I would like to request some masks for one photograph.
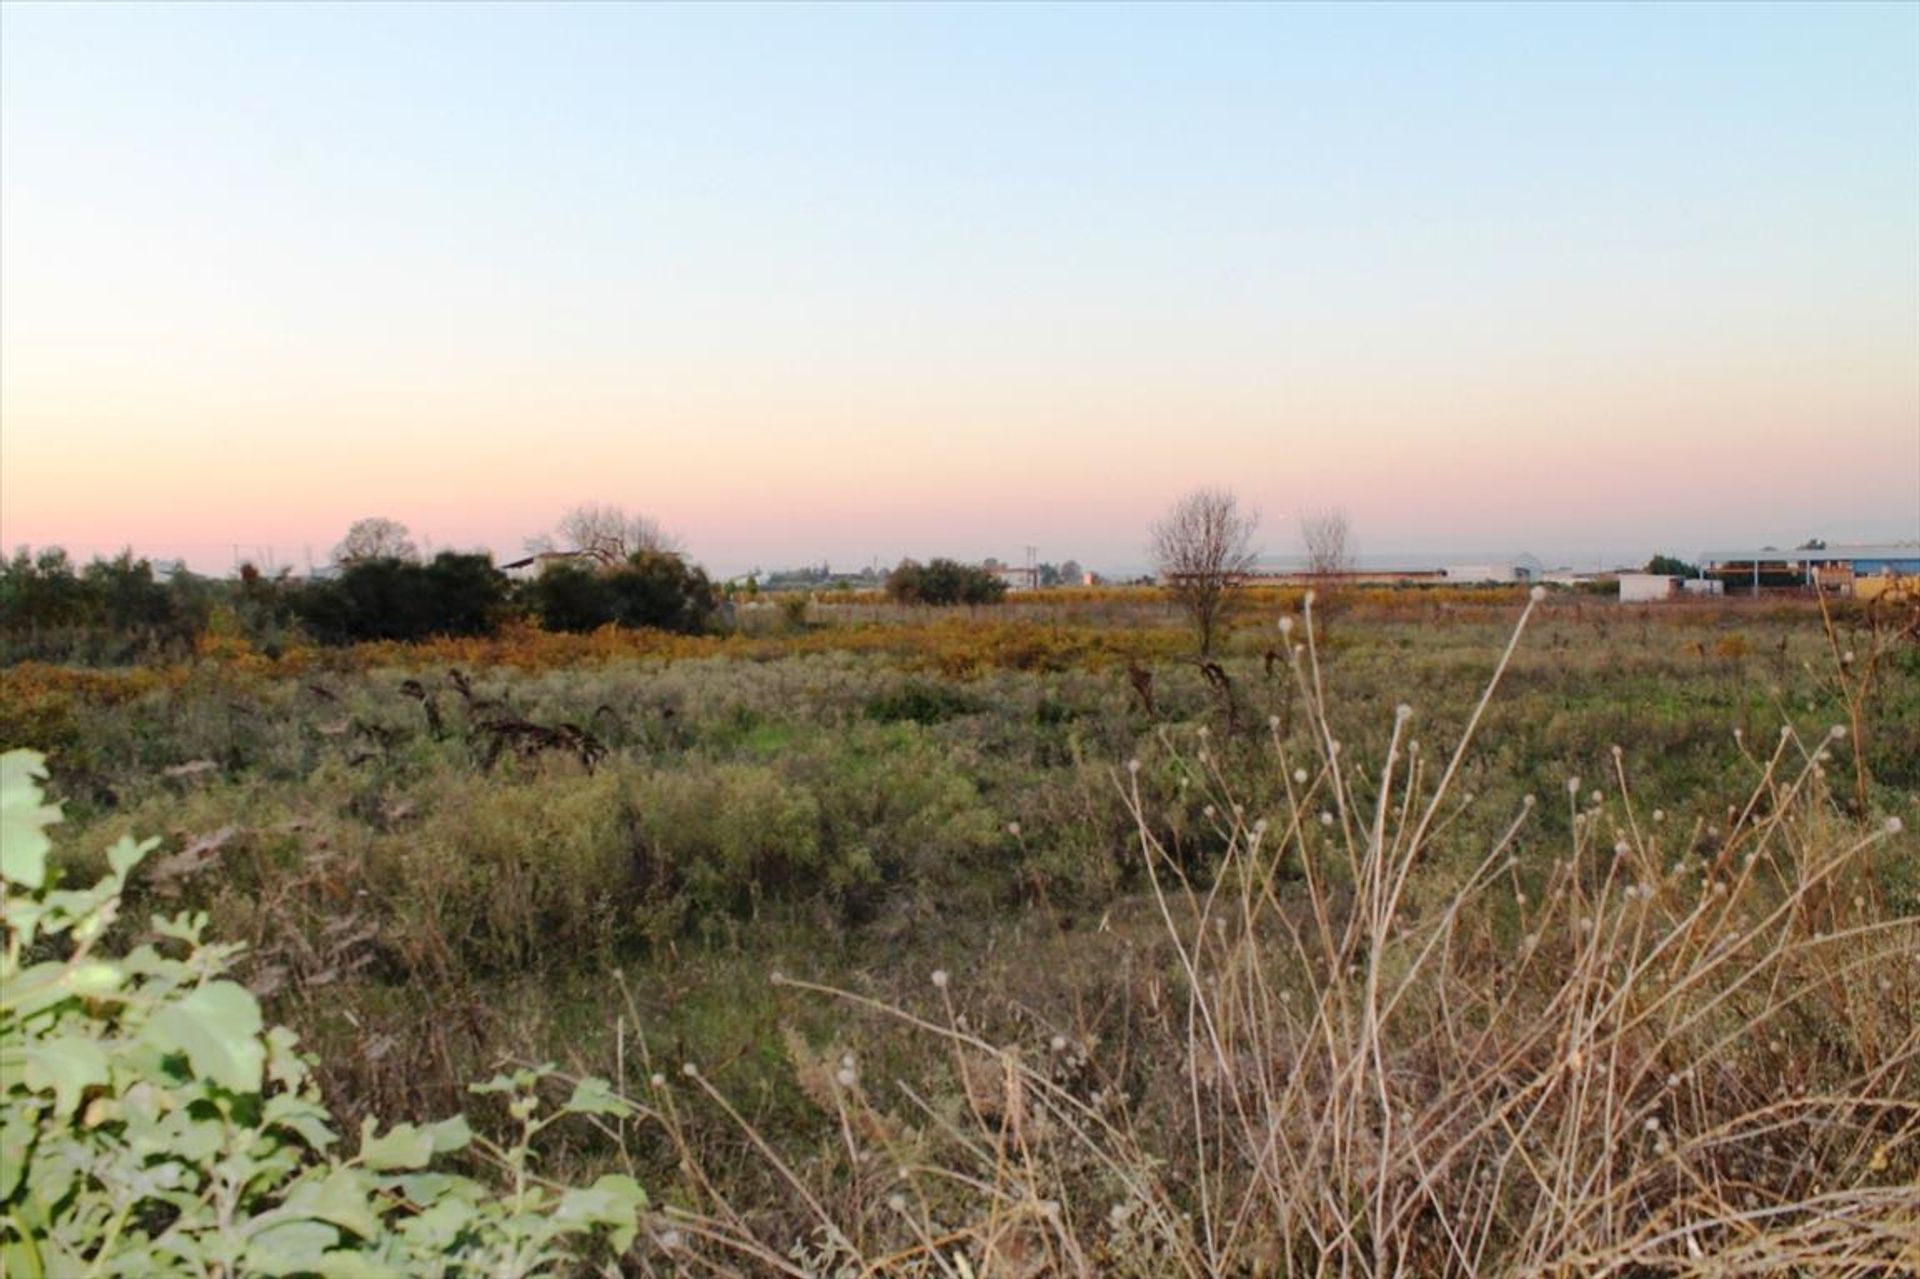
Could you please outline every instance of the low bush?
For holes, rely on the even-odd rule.
[[[307,583],[293,593],[294,607],[307,630],[323,643],[348,643],[379,640],[417,641],[433,636],[468,636],[492,633],[503,618],[508,596],[508,580],[493,565],[490,555],[442,552],[425,565],[388,557],[360,561],[344,566],[335,578]]]
[[[718,595],[703,570],[689,565],[680,555],[646,550],[610,568],[564,563],[549,567],[523,589],[523,600],[546,629],[567,632],[588,632],[612,625],[696,634],[706,629],[718,606]]]
[[[924,565],[912,560],[902,561],[887,577],[885,587],[888,598],[903,604],[943,606],[993,604],[1001,602],[1007,594],[1007,584],[1003,579],[986,569],[962,564],[950,559],[936,558]]]
[[[363,1124],[349,1154],[290,1030],[266,1026],[254,994],[227,976],[238,948],[205,940],[205,915],[154,919],[151,939],[122,954],[109,942],[128,877],[154,845],[125,839],[110,850],[108,875],[87,888],[60,888],[45,831],[60,815],[42,799],[40,758],[19,750],[0,757],[0,891],[4,891],[5,940],[0,969],[0,1270],[23,1279],[106,1274],[348,1276],[523,1276],[555,1273],[596,1252],[603,1258],[631,1248],[647,1196],[630,1176],[607,1173],[588,1186],[567,1186],[536,1174],[533,1146],[542,1129],[571,1114],[616,1121],[637,1113],[598,1080],[582,1080],[557,1108],[540,1095],[552,1069],[519,1070],[474,1089],[506,1096],[516,1132],[498,1143],[478,1135],[461,1116],[425,1126]],[[463,1155],[500,1173],[502,1188],[444,1170],[448,1158]]]

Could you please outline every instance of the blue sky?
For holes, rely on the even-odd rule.
[[[319,6],[7,5],[0,28],[0,538],[222,559],[228,543],[326,546],[358,515],[390,514],[440,542],[513,548],[573,502],[602,499],[657,513],[715,566],[943,553],[1137,562],[1146,524],[1187,486],[1225,482],[1266,512],[1268,550],[1291,552],[1297,512],[1344,504],[1365,550],[1674,548],[1805,536],[1920,537],[1920,6]]]

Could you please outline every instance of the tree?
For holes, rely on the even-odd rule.
[[[640,552],[614,568],[597,570],[577,563],[562,563],[548,568],[525,587],[525,598],[545,630],[587,632],[609,624],[695,633],[705,629],[718,605],[717,593],[703,570],[687,565],[680,555],[663,552]]]
[[[644,550],[631,555],[626,562],[605,576],[613,597],[616,619],[626,626],[655,628],[686,633],[697,633],[704,630],[718,606],[718,595],[704,570],[688,565],[680,554],[658,550]]]
[[[387,556],[351,563],[334,579],[307,583],[295,597],[296,610],[310,632],[324,643],[347,643],[371,640],[417,641],[436,635],[480,635],[496,630],[505,610],[509,582],[494,566],[489,555],[442,552],[427,566]]]
[[[528,542],[528,549],[536,552],[558,548],[580,553],[609,568],[623,564],[636,554],[657,552],[670,553],[679,550],[675,540],[655,519],[642,515],[629,515],[621,505],[586,503],[572,508],[561,517],[552,535],[543,535]]]
[[[408,562],[418,562],[419,554],[406,526],[396,521],[383,517],[368,517],[355,522],[340,543],[333,549],[331,557],[335,564],[345,566],[380,559],[390,559]]]
[[[44,548],[36,555],[23,545],[0,570],[0,627],[19,629],[83,625],[91,612],[91,592],[82,581],[66,551],[61,547]]]
[[[497,630],[506,612],[510,589],[509,579],[494,566],[490,553],[461,553],[443,551],[424,567],[423,583],[430,608],[430,634],[468,636],[489,634]]]
[[[1163,583],[1194,626],[1202,655],[1211,655],[1219,625],[1232,591],[1240,585],[1257,558],[1251,540],[1259,520],[1256,512],[1241,512],[1235,494],[1225,489],[1201,488],[1183,496],[1151,530],[1149,553]]]
[[[615,607],[612,592],[603,573],[576,563],[563,562],[549,566],[523,588],[525,601],[535,614],[542,628],[549,631],[583,633],[595,630],[614,621]]]
[[[1701,575],[1697,565],[1663,554],[1656,554],[1649,560],[1644,570],[1647,574],[1693,578]]]
[[[167,586],[156,579],[151,562],[144,558],[136,559],[129,547],[112,560],[97,558],[83,571],[82,579],[95,597],[95,608],[99,621],[112,629],[123,632],[167,627],[174,619],[174,600]]]
[[[1349,518],[1343,509],[1331,508],[1301,517],[1301,532],[1306,551],[1308,572],[1316,577],[1329,577],[1349,572],[1352,566],[1351,530]]]
[[[965,565],[948,558],[935,558],[924,566],[910,559],[901,562],[886,578],[886,590],[890,598],[902,603],[942,606],[961,604],[975,605],[999,603],[1006,595],[1007,585],[1002,578],[984,568]]]

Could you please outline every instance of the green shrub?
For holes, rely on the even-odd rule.
[[[570,632],[589,632],[610,624],[659,629],[691,634],[705,630],[718,606],[718,595],[704,571],[673,553],[643,551],[608,569],[564,562],[548,568],[524,588],[524,598],[545,629]]]
[[[491,784],[468,778],[443,787],[427,801],[430,811],[415,832],[384,845],[374,878],[381,898],[394,903],[406,926],[440,938],[463,963],[481,971],[501,972],[610,955],[652,886],[634,863],[628,829],[630,806],[618,776],[548,776],[537,786]]]
[[[379,640],[419,641],[434,636],[468,636],[488,634],[496,630],[504,615],[508,593],[508,579],[493,566],[490,555],[443,552],[424,565],[393,558],[363,560],[346,566],[335,579],[308,584],[295,594],[295,606],[308,629],[322,642],[339,643]]]
[[[611,592],[603,574],[583,565],[560,563],[547,568],[523,588],[523,599],[545,630],[575,633],[588,633],[613,622],[615,610]]]
[[[770,767],[747,764],[721,764],[653,774],[638,785],[633,816],[636,853],[644,873],[672,886],[683,923],[754,912],[764,897],[794,897],[819,887],[830,892],[866,878],[865,868],[823,858],[819,807],[811,795],[787,783]]]
[[[924,565],[912,560],[904,560],[887,577],[885,587],[889,597],[900,603],[938,605],[1001,603],[1007,591],[1007,584],[992,572],[944,558],[936,558]]]
[[[599,1080],[582,1080],[564,1105],[544,1109],[538,1090],[551,1067],[499,1076],[474,1091],[507,1094],[518,1133],[504,1144],[476,1136],[462,1116],[426,1126],[363,1124],[348,1155],[291,1031],[265,1025],[255,995],[226,976],[239,948],[204,941],[205,915],[153,920],[157,940],[120,955],[107,943],[128,877],[154,843],[123,839],[109,853],[110,872],[90,888],[62,889],[49,865],[46,828],[60,817],[42,798],[40,756],[19,750],[0,757],[0,889],[4,890],[5,941],[0,977],[0,1272],[23,1277],[118,1274],[383,1276],[551,1274],[601,1234],[621,1253],[631,1246],[646,1197],[631,1177],[609,1173],[587,1187],[567,1187],[533,1176],[532,1144],[541,1130],[569,1113],[620,1119],[633,1111]],[[504,1191],[432,1167],[436,1158],[457,1152],[496,1166],[508,1182]]]
[[[935,724],[958,716],[977,713],[988,709],[982,700],[951,684],[913,681],[872,698],[867,702],[866,711],[869,718],[885,723],[908,721],[920,724]]]

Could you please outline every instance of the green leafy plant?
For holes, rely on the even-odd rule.
[[[632,1177],[611,1173],[582,1188],[537,1176],[534,1143],[544,1128],[572,1114],[619,1121],[635,1113],[600,1080],[581,1080],[561,1106],[542,1100],[552,1066],[499,1075],[473,1091],[502,1094],[516,1128],[509,1142],[477,1136],[461,1115],[425,1126],[364,1121],[355,1142],[343,1141],[290,1030],[266,1026],[254,994],[227,976],[240,947],[206,941],[204,913],[153,920],[154,940],[117,955],[109,943],[129,875],[156,843],[123,839],[108,852],[109,873],[87,889],[60,888],[46,829],[61,817],[43,795],[44,760],[32,751],[0,755],[0,891],[4,892],[4,945],[0,967],[0,1273],[19,1277],[142,1274],[305,1276],[528,1276],[632,1244],[647,1197]],[[457,1152],[500,1173],[500,1187],[433,1166]]]

